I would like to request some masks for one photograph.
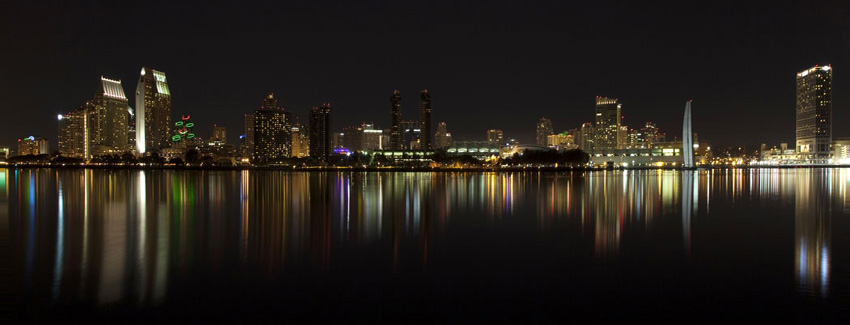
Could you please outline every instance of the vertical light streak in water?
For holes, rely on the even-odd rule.
[[[90,192],[89,183],[91,170],[83,170],[84,203],[83,230],[82,264],[81,273],[81,289],[81,297],[85,296],[86,292],[85,288],[87,283],[89,263],[88,250],[89,252],[89,236],[90,238],[89,221],[90,210],[89,203],[89,190]]]
[[[59,291],[61,284],[63,265],[64,235],[64,190],[62,180],[57,171],[58,201],[57,232],[56,247],[56,251],[54,265],[53,294],[53,299],[56,300],[59,295]]]
[[[420,220],[421,214],[420,216],[421,202],[420,198],[421,194],[420,188],[421,182],[419,174],[414,174],[413,179],[413,210],[414,208],[413,217],[413,230],[412,228],[413,233],[418,233]]]
[[[240,242],[241,246],[240,253],[243,264],[247,261],[247,255],[249,231],[249,196],[250,192],[249,181],[249,170],[243,170],[240,174],[241,185],[240,189],[241,217]]]
[[[687,256],[690,256],[691,244],[691,223],[693,207],[694,183],[693,171],[689,170],[684,170],[682,173],[682,194],[681,198],[682,214],[682,226],[684,250]]]
[[[154,282],[154,304],[158,304],[162,302],[165,296],[168,278],[168,258],[170,246],[168,242],[170,231],[170,226],[167,213],[168,209],[165,204],[160,204],[157,213],[157,243],[156,272]]]
[[[146,240],[147,236],[146,232],[147,226],[146,217],[147,213],[146,208],[146,181],[145,170],[138,171],[137,188],[137,199],[136,197],[137,211],[138,251],[136,265],[136,269],[138,276],[138,281],[137,285],[138,291],[138,302],[143,303],[148,294],[149,287],[147,284],[149,276],[147,267],[148,263],[147,258],[147,245]]]
[[[34,257],[36,241],[35,240],[36,233],[35,228],[35,173],[33,170],[29,170],[28,196],[29,206],[29,219],[27,253],[27,272],[26,281],[28,290],[31,288],[34,263]],[[20,188],[20,183],[17,184]]]

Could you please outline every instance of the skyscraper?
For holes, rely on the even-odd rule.
[[[330,103],[325,103],[320,107],[313,107],[310,112],[309,117],[309,153],[311,157],[314,157],[323,162],[327,162],[330,158],[331,146],[331,116],[332,108]]]
[[[120,80],[112,80],[101,76],[101,85],[94,98],[86,103],[86,144],[88,148],[85,153],[87,158],[95,155],[118,154],[129,150],[127,112],[128,102]]]
[[[618,146],[618,133],[620,132],[621,118],[621,105],[617,99],[596,96],[595,120],[593,145],[595,150],[605,150],[616,149]]]
[[[549,136],[553,134],[553,129],[552,124],[550,119],[544,117],[538,121],[536,130],[537,134],[537,145],[543,146],[547,146],[547,140]]]
[[[213,139],[211,140],[219,141],[223,143],[227,143],[226,136],[226,127],[222,126],[218,126],[217,124],[214,124],[213,131]]]
[[[446,149],[452,145],[452,135],[447,131],[447,127],[445,122],[440,122],[437,127],[437,130],[435,134],[435,141],[436,149]]]
[[[144,67],[141,71],[136,91],[136,115],[136,147],[139,154],[149,151],[157,151],[171,146],[171,97],[165,74],[159,71]]]
[[[244,156],[249,157],[253,155],[254,137],[254,114],[245,114],[245,127],[244,142],[242,150]]]
[[[274,98],[274,94],[272,93],[266,97],[262,108],[254,111],[254,141],[252,163],[260,164],[269,163],[285,158],[291,157],[291,114],[287,112],[281,107],[276,106],[277,102]]]
[[[305,128],[301,124],[296,122],[291,129],[292,157],[302,158],[309,155],[309,137]]]
[[[487,131],[487,141],[492,144],[500,146],[504,144],[503,130],[493,129],[491,129]]]
[[[402,137],[402,143],[403,141],[402,149],[420,149],[419,142],[421,131],[420,127],[420,123],[417,121],[408,120],[408,121],[401,121]]]
[[[49,142],[45,138],[33,136],[18,139],[18,149],[16,154],[20,156],[27,155],[36,155],[49,154]]]
[[[796,79],[796,151],[806,159],[812,162],[826,162],[830,157],[832,137],[832,69],[830,65],[817,66],[798,73]]]
[[[400,92],[395,89],[391,97],[391,115],[390,142],[389,147],[393,150],[400,150],[404,148],[403,142],[401,121],[402,123],[401,102]]]
[[[78,158],[85,158],[85,149],[86,145],[85,138],[86,131],[85,130],[86,123],[85,122],[85,108],[81,108],[71,111],[66,114],[58,116],[59,128],[59,151],[62,156]]]
[[[431,126],[432,104],[431,97],[427,89],[421,91],[420,98],[420,134],[419,149],[424,150],[432,150],[432,137],[433,135]]]

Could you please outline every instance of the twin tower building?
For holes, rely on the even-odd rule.
[[[142,68],[135,92],[135,109],[130,106],[121,81],[107,78],[102,76],[99,88],[92,99],[80,108],[59,116],[59,151],[63,156],[87,159],[97,156],[108,155],[119,155],[127,153],[143,154],[147,152],[155,152],[171,146],[171,97],[165,73],[148,68]]]

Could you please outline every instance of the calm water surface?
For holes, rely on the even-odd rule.
[[[334,172],[0,169],[0,234],[5,240],[3,258],[11,271],[10,292],[13,317],[18,320],[55,321],[79,319],[152,321],[157,320],[252,320],[274,318],[283,321],[467,321],[476,319],[523,321],[650,319],[692,321],[750,318],[810,322],[850,320],[850,169],[791,169],[680,171],[616,171],[540,173],[419,173]]]

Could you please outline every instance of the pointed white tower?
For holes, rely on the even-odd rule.
[[[686,102],[684,114],[682,143],[683,145],[682,151],[683,159],[683,168],[694,168],[693,143],[693,135],[691,123],[691,107],[692,99]]]

